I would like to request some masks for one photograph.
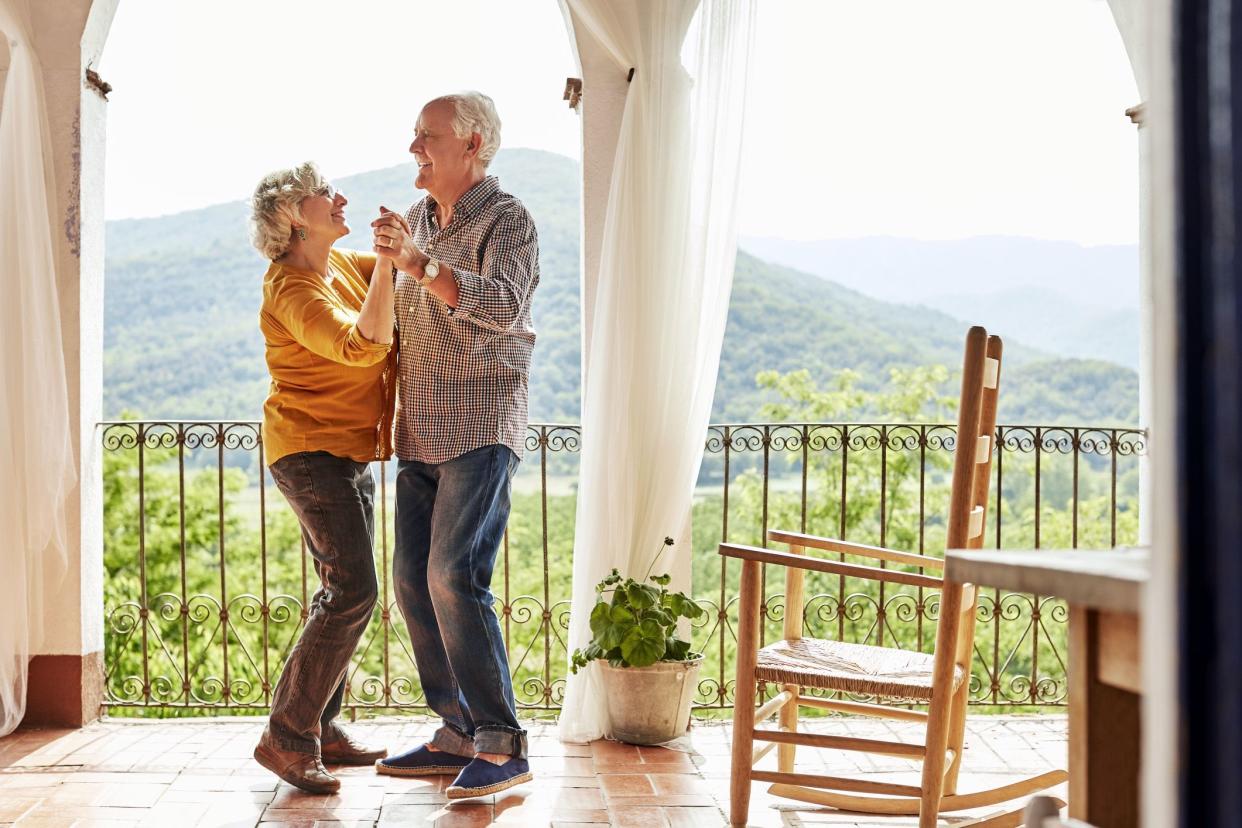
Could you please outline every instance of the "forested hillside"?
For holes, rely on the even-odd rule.
[[[244,201],[164,217],[108,223],[105,331],[105,416],[131,412],[150,418],[257,419],[268,382],[257,325],[261,275],[267,265],[246,241]],[[773,400],[754,381],[759,371],[808,369],[814,382],[828,383],[844,368],[858,373],[858,387],[875,391],[887,385],[893,368],[938,364],[953,367],[960,357],[960,340],[969,322],[925,307],[890,303],[867,297],[824,278],[777,266],[741,252],[738,260],[712,420],[747,421],[760,418],[762,404]],[[492,166],[503,186],[526,202],[539,227],[542,277],[533,312],[538,335],[531,385],[531,420],[575,423],[579,418],[580,327],[577,164],[568,158],[532,150],[502,151]],[[1108,362],[1060,359],[1009,340],[1001,421],[1131,424],[1137,421],[1137,378],[1133,371]],[[369,247],[368,223],[380,204],[403,211],[414,197],[410,164],[345,178],[338,182],[351,201],[347,210],[354,232],[341,245]],[[876,414],[859,410],[857,420]]]

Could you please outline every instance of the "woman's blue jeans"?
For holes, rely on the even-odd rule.
[[[378,596],[373,551],[374,523],[374,481],[370,465],[316,450],[283,456],[269,467],[273,480],[290,504],[301,525],[302,533],[321,583],[310,602],[305,628],[285,663],[272,700],[269,732],[279,749],[319,755],[321,738],[341,708],[349,662],[370,620]]]
[[[432,740],[433,746],[457,754],[490,753],[526,757],[526,733],[518,724],[504,638],[494,609],[490,585],[495,561],[509,517],[511,478],[519,462],[513,451],[502,445],[489,445],[440,464],[400,461],[396,487],[396,539],[394,561],[394,583],[397,602],[409,629],[415,659],[427,704],[443,721]]]

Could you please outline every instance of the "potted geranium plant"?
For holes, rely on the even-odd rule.
[[[691,651],[691,643],[679,637],[677,627],[680,619],[697,620],[705,611],[683,592],[669,592],[670,575],[650,575],[659,551],[641,580],[622,576],[616,568],[596,586],[598,598],[589,620],[593,637],[587,646],[572,653],[572,672],[597,659],[607,697],[612,737],[635,744],[660,744],[684,734],[688,726],[690,707],[703,655]],[[673,545],[673,539],[666,537],[661,547]]]

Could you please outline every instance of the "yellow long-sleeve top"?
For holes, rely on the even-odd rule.
[[[392,450],[392,422],[395,400],[396,346],[371,342],[358,330],[357,320],[376,261],[375,254],[333,249],[329,254],[328,280],[314,272],[272,262],[264,278],[260,325],[265,342],[265,356],[271,377],[270,392],[264,404],[263,435],[266,462],[270,464],[294,452],[322,451],[359,461],[389,458]]]

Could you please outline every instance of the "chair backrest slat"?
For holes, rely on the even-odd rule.
[[[946,548],[980,548],[984,542],[993,451],[999,450],[994,439],[1001,365],[1002,343],[999,337],[988,335],[985,329],[977,326],[971,328],[966,337],[946,544]],[[977,591],[973,586],[946,582],[942,591],[935,652],[937,676],[952,675],[954,663],[968,669],[972,650]]]

